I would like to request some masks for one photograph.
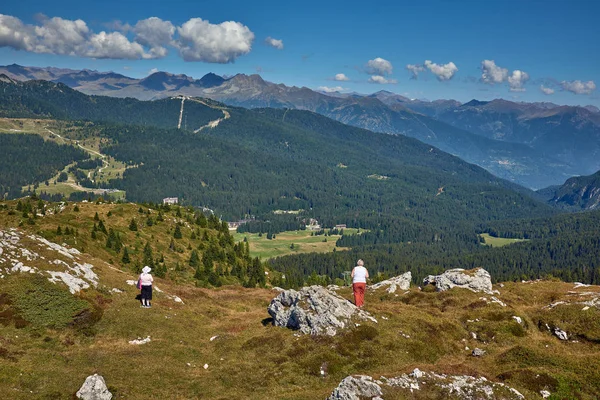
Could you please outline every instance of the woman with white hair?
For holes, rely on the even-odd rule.
[[[356,307],[362,307],[364,303],[364,296],[366,288],[366,284],[369,274],[367,270],[364,266],[364,262],[361,258],[357,261],[357,265],[352,271],[351,276],[353,280],[353,291],[355,302]]]
[[[151,267],[145,266],[142,270],[139,278],[139,282],[141,293],[142,308],[151,308],[152,292],[152,288],[153,278],[151,274]]]

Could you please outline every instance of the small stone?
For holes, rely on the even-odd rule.
[[[485,351],[478,348],[475,348],[472,352],[472,356],[476,357],[480,357],[484,355],[485,353]]]
[[[546,399],[546,398],[550,397],[551,393],[549,391],[545,390],[541,390],[540,393],[542,397],[542,398]]]
[[[554,335],[558,337],[561,340],[568,340],[568,334],[564,331],[557,327],[555,327],[554,330]]]
[[[206,370],[207,368],[208,370],[209,365],[208,364],[204,364],[203,368]]]

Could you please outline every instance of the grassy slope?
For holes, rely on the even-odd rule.
[[[333,338],[298,337],[290,330],[261,324],[268,316],[266,308],[277,292],[267,289],[247,289],[236,286],[206,289],[157,278],[156,284],[164,293],[155,293],[153,309],[141,309],[134,296],[139,292],[125,281],[136,277],[129,269],[121,270],[102,240],[92,241],[87,234],[96,211],[108,226],[119,229],[126,244],[150,240],[157,248],[168,245],[170,213],[163,224],[141,228],[140,237],[125,228],[128,221],[139,214],[137,205],[79,203],[80,212],[65,211],[57,215],[37,218],[35,227],[25,224],[21,229],[31,232],[55,230],[57,223],[79,229],[77,241],[62,236],[53,238],[59,243],[66,242],[86,251],[85,260],[94,265],[101,285],[76,296],[92,305],[99,319],[85,324],[78,320],[63,329],[31,325],[19,328],[18,312],[0,295],[0,398],[71,398],[89,373],[102,374],[116,398],[201,398],[214,399],[245,398],[309,399],[324,398],[347,374],[367,374],[375,377],[400,375],[415,368],[439,373],[468,374],[506,382],[531,398],[537,398],[540,389],[548,388],[558,398],[592,399],[600,396],[600,349],[600,310],[593,307],[583,312],[582,305],[559,306],[551,309],[543,308],[557,300],[575,301],[583,291],[600,294],[600,287],[573,288],[573,284],[553,282],[511,283],[496,287],[507,307],[485,303],[482,295],[464,290],[434,293],[413,288],[405,293],[368,292],[365,308],[379,320],[379,324],[363,324]],[[27,299],[29,273],[0,278],[0,292]],[[552,336],[544,327],[546,323],[566,330],[576,341],[563,342]],[[1,229],[18,225],[21,215],[9,216],[0,211]],[[60,304],[42,312],[49,318],[65,312]],[[129,345],[129,340],[151,336],[152,342],[141,346]],[[487,350],[482,358],[472,357],[466,347]],[[320,378],[319,369],[323,362],[328,362],[328,377]],[[180,256],[164,251],[169,264]],[[167,294],[179,296],[185,304],[174,302]],[[340,294],[350,300],[351,290],[343,289]],[[46,284],[50,288],[68,293],[59,285]],[[513,318],[519,315],[524,321],[523,328]],[[191,233],[184,227],[184,239]],[[183,257],[189,257],[184,246]]]
[[[500,376],[531,399],[545,387],[559,398],[594,398],[600,394],[597,383],[600,378],[597,344],[588,341],[562,342],[537,328],[538,319],[556,317],[550,312],[540,311],[540,307],[566,296],[573,284],[546,282],[527,284],[510,284],[503,288],[501,298],[510,305],[506,308],[480,301],[480,294],[459,290],[443,293],[425,293],[414,289],[397,297],[380,292],[367,294],[366,309],[379,319],[378,325],[364,325],[332,338],[297,337],[289,330],[260,324],[267,317],[266,308],[275,291],[232,287],[210,290],[174,285],[160,280],[157,285],[167,292],[180,296],[186,304],[177,304],[158,293],[151,310],[140,309],[134,298],[137,291],[123,282],[129,275],[101,267],[103,286],[125,290],[121,294],[89,293],[89,297],[103,298],[104,315],[95,327],[96,336],[86,337],[69,328],[64,330],[0,327],[5,357],[0,358],[0,395],[4,398],[70,398],[88,374],[97,373],[103,375],[116,398],[196,398],[309,399],[324,398],[346,374],[395,375],[417,368],[442,373],[484,376],[493,381],[501,381]],[[574,322],[573,328],[599,334],[598,309],[586,311],[595,324],[577,326],[577,317],[570,317]],[[482,358],[473,358],[464,346],[483,348],[488,353]],[[129,340],[147,336],[153,338],[150,343],[138,346],[128,344]],[[324,361],[328,362],[328,377],[319,378],[319,368]],[[513,315],[524,317],[525,330],[512,320]],[[470,332],[476,332],[480,340],[472,340]],[[340,293],[350,299],[350,291],[346,289]],[[141,391],[139,382],[145,382]]]

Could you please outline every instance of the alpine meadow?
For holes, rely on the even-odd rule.
[[[600,399],[600,101],[596,90],[599,56],[588,48],[600,35],[595,18],[600,8],[593,0],[551,2],[506,0],[497,4],[468,1],[384,2],[373,8],[357,2],[229,2],[228,6],[172,2],[82,4],[66,0],[15,2],[0,6],[0,156],[0,399],[280,399],[284,400],[509,399]]]

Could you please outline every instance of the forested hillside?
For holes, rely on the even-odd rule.
[[[23,116],[31,114],[77,119],[109,120],[129,124],[82,126],[83,133],[104,138],[102,151],[118,160],[140,167],[125,170],[122,179],[113,180],[110,186],[125,190],[129,199],[136,201],[160,201],[163,197],[178,196],[188,204],[211,208],[227,219],[237,219],[247,215],[264,216],[275,210],[305,210],[308,217],[318,217],[324,224],[346,223],[355,226],[379,224],[390,218],[431,224],[436,226],[464,221],[474,223],[510,217],[541,216],[552,214],[551,208],[531,198],[532,192],[497,178],[482,169],[414,139],[375,133],[335,122],[317,114],[305,111],[228,108],[231,117],[197,134],[192,129],[166,130],[165,126],[173,127],[180,114],[181,100],[166,100],[151,102],[84,95],[63,85],[40,81],[22,83],[0,82],[4,91],[1,112]],[[224,115],[217,104],[185,101],[187,123],[205,118],[219,118]]]
[[[20,195],[22,186],[46,181],[54,176],[64,167],[72,162],[89,158],[82,150],[71,146],[58,144],[48,141],[44,141],[40,136],[28,134],[0,134],[0,198],[4,197],[13,198]]]

